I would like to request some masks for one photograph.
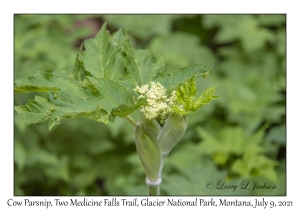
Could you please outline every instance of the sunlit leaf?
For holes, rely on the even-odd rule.
[[[119,69],[122,68],[122,60],[120,55],[120,51],[122,44],[125,40],[125,36],[124,36],[122,31],[120,30],[112,35],[110,35],[106,28],[106,24],[104,24],[101,29],[99,33],[95,37],[84,42],[85,51],[83,53],[82,59],[85,68],[92,76],[96,77],[114,79],[118,79],[123,72]]]
[[[50,118],[49,127],[50,130],[55,125],[60,123],[62,118],[87,117],[105,123],[113,123],[113,115],[111,115],[112,109],[116,108],[123,104],[125,106],[135,106],[132,96],[127,91],[124,87],[110,80],[106,79],[87,77],[87,81],[86,85],[79,86],[66,82],[65,85],[65,89],[58,92],[49,91],[47,99],[36,96],[35,100],[27,102],[26,105],[16,106],[15,109],[28,124],[33,124],[45,121]]]
[[[208,66],[198,64],[194,64],[175,70],[173,73],[164,75],[165,74],[160,74],[155,78],[154,79],[155,82],[159,82],[160,83],[168,90],[178,86],[179,84],[188,80],[192,78],[193,76],[207,78],[205,77],[211,74],[211,70]]]
[[[127,40],[124,45],[124,63],[128,71],[129,72],[136,83],[136,84],[140,86],[148,83],[154,79],[157,75],[160,72],[164,70],[165,66],[163,58],[159,55],[151,55],[150,51],[148,50],[137,50],[132,47],[129,41],[130,40]]]
[[[199,108],[208,103],[213,99],[215,99],[219,97],[217,96],[212,95],[216,89],[217,85],[212,86],[205,90],[203,92],[198,99],[195,100],[196,94],[196,86],[195,79],[194,75],[191,79],[183,83],[178,84],[180,85],[176,88],[176,93],[178,104],[179,105],[172,106],[173,110],[179,114],[184,115],[188,115],[193,112],[197,111]]]

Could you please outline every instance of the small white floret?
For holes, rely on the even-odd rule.
[[[146,118],[151,119],[156,118],[160,115],[163,120],[165,116],[174,111],[169,107],[175,105],[177,101],[176,91],[172,91],[170,98],[168,97],[166,89],[159,83],[151,82],[149,83],[151,84],[144,85],[140,87],[138,86],[133,90],[141,95],[137,98],[139,99],[142,98],[146,98],[147,102],[148,102],[148,106],[142,106],[141,108],[141,112],[143,112]]]

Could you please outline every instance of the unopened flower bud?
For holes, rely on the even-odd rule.
[[[180,115],[173,113],[172,113],[166,120],[163,126],[158,135],[157,140],[159,144],[160,147],[165,157],[179,141],[183,136],[186,130],[187,126],[187,117],[184,117]]]
[[[157,136],[159,131],[158,127],[149,120],[141,116],[141,120],[136,128],[136,146],[137,152],[144,168],[146,173],[147,179],[152,182],[156,182],[157,180],[161,179],[161,173],[163,166],[163,155],[158,143],[156,139]],[[146,127],[144,126],[148,126],[148,130]]]

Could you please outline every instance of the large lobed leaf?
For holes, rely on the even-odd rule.
[[[28,124],[35,124],[49,119],[49,130],[55,125],[60,123],[63,118],[87,117],[105,123],[112,123],[115,116],[125,117],[135,111],[142,105],[147,105],[146,100],[138,99],[136,93],[132,90],[138,85],[142,85],[147,84],[151,81],[159,82],[169,90],[173,89],[182,83],[195,76],[206,77],[211,71],[208,67],[196,64],[179,69],[171,74],[164,75],[162,72],[165,67],[164,59],[159,55],[152,55],[149,50],[137,50],[133,48],[129,41],[129,37],[120,30],[110,36],[105,23],[94,39],[86,40],[79,50],[74,65],[66,68],[61,71],[54,70],[53,66],[47,70],[38,72],[29,77],[16,80],[14,88],[16,93],[33,92],[48,92],[47,98],[36,96],[34,100],[28,101],[25,105],[15,106],[15,109]]]
[[[135,103],[134,96],[130,86],[125,84],[136,84],[142,82],[147,83],[150,78],[146,76],[152,73],[154,78],[156,74],[149,71],[154,67],[160,71],[164,69],[164,64],[163,59],[159,56],[152,56],[148,50],[138,51],[133,48],[120,30],[110,36],[105,23],[102,28],[95,38],[87,40],[84,42],[85,51],[82,51],[82,45],[78,53],[74,66],[69,67],[61,71],[56,71],[52,68],[45,71],[40,71],[26,78],[19,79],[15,81],[15,93],[34,92],[48,92],[47,99],[36,96],[34,100],[28,101],[25,105],[17,106],[14,108],[28,124],[35,124],[49,119],[49,130],[55,125],[60,123],[63,118],[86,117],[105,123],[112,123],[115,116],[125,116],[133,112],[145,103],[141,100]],[[130,62],[134,62],[134,67],[127,66],[127,74],[125,77],[123,60],[126,65]],[[132,72],[137,70],[137,76]],[[117,79],[123,79],[123,83],[122,81]],[[137,79],[140,76],[141,80]]]
[[[136,84],[140,86],[148,83],[154,79],[157,75],[158,73],[163,71],[165,67],[164,61],[162,57],[159,55],[151,55],[150,51],[148,50],[137,50],[132,47],[129,41],[130,40],[127,40],[124,45],[124,63],[128,71],[134,80]]]
[[[82,61],[83,61],[86,71],[90,73],[92,76],[101,78],[118,79],[120,76],[120,68],[122,68],[122,60],[120,54],[120,49],[122,45],[125,40],[125,36],[123,34],[121,30],[118,31],[112,35],[110,35],[106,28],[106,23],[102,27],[102,28],[98,34],[93,39],[89,39],[85,41],[84,45],[86,49],[83,53]]]
[[[45,121],[45,120],[50,119],[49,124],[49,130],[55,125],[60,123],[62,118],[87,117],[100,122],[109,123],[113,122],[114,116],[111,112],[113,108],[121,105],[131,106],[135,106],[133,98],[124,87],[117,83],[105,78],[92,78],[88,77],[89,80],[84,84],[87,86],[79,86],[66,82],[66,88],[57,92],[49,91],[47,99],[36,96],[34,100],[28,102],[24,105],[15,107],[15,109],[28,124],[33,124]]]
[[[179,84],[184,82],[192,78],[193,76],[207,78],[205,77],[211,74],[211,69],[208,67],[204,65],[198,64],[193,64],[176,70],[173,73],[164,75],[165,74],[160,74],[155,78],[154,79],[155,82],[159,82],[160,83],[168,90],[172,89],[178,86]]]
[[[69,83],[80,84],[75,80],[68,75],[58,71],[56,71],[52,68],[49,69],[44,71],[39,71],[37,72],[33,75],[26,78],[23,78],[15,80],[14,87],[14,91],[15,93],[36,92],[47,92],[51,89],[59,90],[60,89],[64,89],[68,86],[66,86],[66,81],[71,82]]]

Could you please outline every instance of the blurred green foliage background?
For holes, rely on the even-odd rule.
[[[286,195],[286,25],[286,15],[251,15],[246,15],[14,15],[15,50],[14,61],[15,78],[26,76],[37,70],[46,69],[49,64],[59,69],[73,65],[78,49],[83,40],[95,36],[104,22],[108,22],[108,29],[113,32],[120,28],[127,30],[134,46],[139,49],[149,48],[152,53],[160,53],[166,61],[166,72],[194,63],[205,64],[213,69],[212,75],[205,79],[198,79],[197,84],[198,94],[211,84],[220,83],[215,94],[221,97],[190,116],[188,129],[182,140],[177,144],[166,160],[163,172],[162,195]],[[65,120],[49,132],[47,122],[35,125],[27,126],[15,112],[14,141],[14,195],[148,195],[144,172],[135,150],[133,127],[126,120],[117,118],[113,125],[106,125],[83,118]],[[276,186],[276,189],[265,189],[245,190],[239,188],[243,181]],[[15,105],[20,105],[42,93],[15,94]],[[216,188],[219,181],[238,186],[237,190],[221,190]],[[212,189],[206,188],[209,181],[215,183]],[[138,118],[137,112],[133,118]]]

